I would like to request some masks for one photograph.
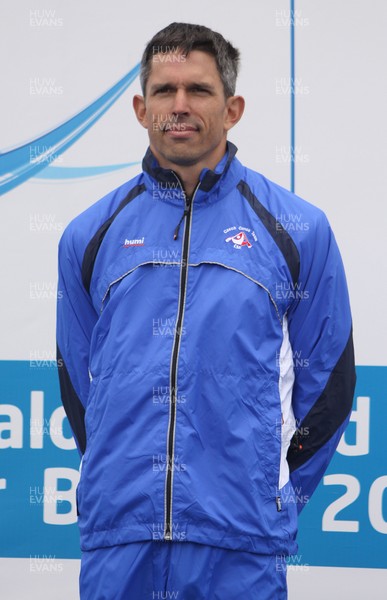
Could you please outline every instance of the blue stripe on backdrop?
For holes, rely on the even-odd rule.
[[[290,150],[291,148],[290,157],[290,189],[294,194],[295,190],[295,0],[290,0],[290,114]]]
[[[356,387],[354,406],[350,422],[324,478],[300,517],[299,552],[290,564],[295,567],[299,564],[340,567],[375,568],[386,568],[387,564],[386,552],[387,536],[387,439],[385,433],[385,424],[387,420],[387,367],[358,366],[357,371],[358,380]]]
[[[79,456],[72,443],[67,417],[63,420],[55,362],[37,356],[28,361],[0,361],[0,511],[1,517],[0,557],[29,557],[76,558],[80,556],[75,510],[75,486],[78,478]],[[386,566],[387,504],[387,474],[386,470],[387,440],[383,429],[387,419],[387,367],[362,367],[357,368],[358,379],[354,412],[345,436],[344,453],[336,453],[325,478],[304,510],[300,518],[299,552],[295,557],[285,559],[290,569],[307,569],[309,565],[324,566],[382,568]]]
[[[49,360],[43,355],[36,354],[28,361],[0,361],[0,512],[1,518],[0,557],[28,557],[75,558],[80,556],[78,527],[76,523],[75,496],[75,484],[78,480],[79,456],[72,439],[67,417],[62,421],[63,413],[61,406],[56,362]],[[60,524],[71,520],[72,524]],[[68,445],[69,450],[62,449]]]

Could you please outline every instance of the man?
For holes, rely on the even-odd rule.
[[[142,95],[132,101],[139,123],[148,130],[150,145],[143,162],[143,172],[93,205],[67,227],[60,244],[59,264],[61,299],[58,303],[58,361],[63,402],[82,458],[81,477],[77,492],[82,554],[80,584],[82,600],[162,598],[283,600],[286,596],[286,555],[296,552],[297,514],[310,497],[328,465],[347,422],[351,407],[355,380],[350,311],[344,271],[335,239],[323,212],[242,165],[235,156],[236,147],[227,140],[227,132],[241,119],[245,100],[234,93],[240,53],[219,34],[199,25],[173,23],[155,35],[144,51],[141,68]],[[288,232],[285,219],[293,214],[304,226]]]

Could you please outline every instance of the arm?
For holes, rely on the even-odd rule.
[[[292,401],[297,430],[292,440],[287,456],[290,469],[290,478],[299,500],[297,504],[299,513],[316,488],[329,464],[349,419],[351,409],[356,378],[355,373],[351,315],[345,274],[339,251],[332,231],[324,215],[320,215],[313,239],[305,243],[301,253],[300,287],[302,295],[291,307],[288,314],[289,332],[293,355],[300,358],[300,365],[295,364],[295,379]]]
[[[86,438],[84,416],[88,397],[90,380],[88,371],[91,334],[97,319],[97,315],[90,298],[83,285],[81,275],[81,266],[75,252],[71,229],[67,229],[63,235],[59,245],[59,270],[57,316],[57,361],[62,402],[72,430],[80,456],[84,454],[86,446]]]

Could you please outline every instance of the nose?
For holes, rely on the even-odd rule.
[[[181,88],[178,88],[174,96],[172,111],[175,115],[188,114],[189,112],[189,107],[188,98],[187,94],[185,90]]]

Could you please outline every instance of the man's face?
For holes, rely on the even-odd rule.
[[[214,57],[202,51],[193,50],[187,56],[175,52],[168,54],[154,54],[151,66],[151,70],[147,85],[145,99],[137,95],[134,100],[134,106],[138,119],[148,131],[151,149],[161,165],[168,168],[175,165],[190,166],[202,163],[211,168],[215,166],[225,151],[226,134],[236,121],[233,108],[233,98],[225,98],[223,85],[219,75]]]

